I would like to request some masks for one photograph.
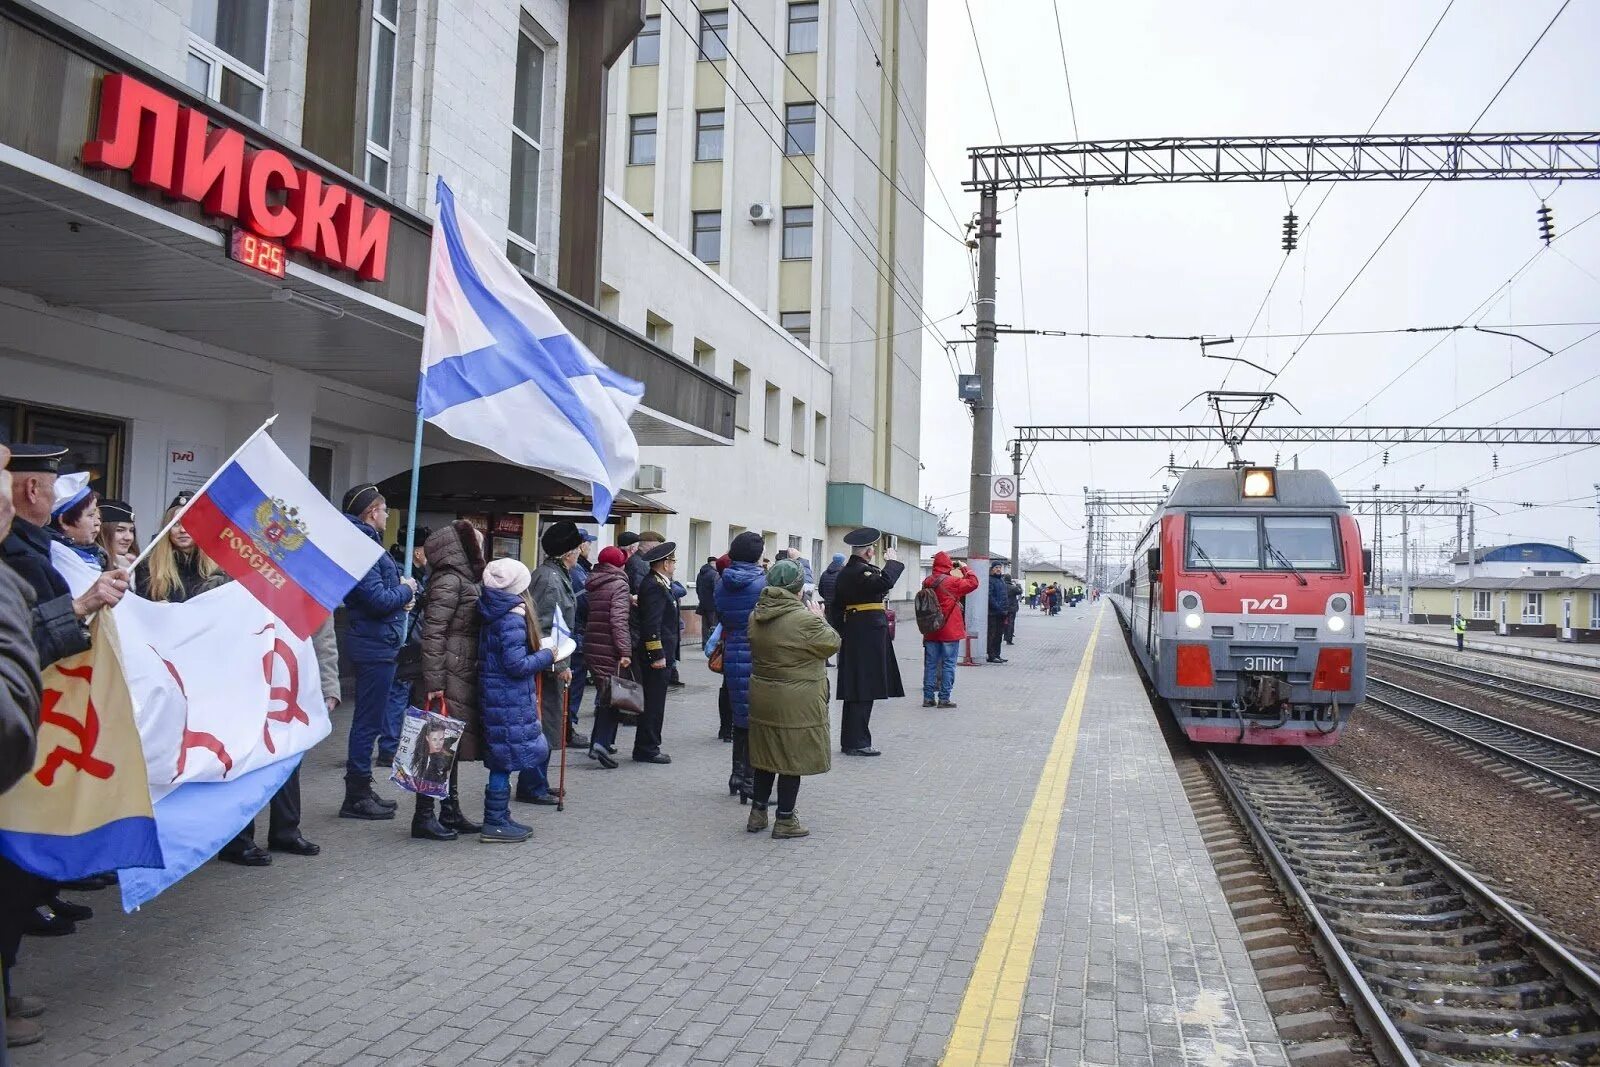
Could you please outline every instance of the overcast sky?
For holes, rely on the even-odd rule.
[[[962,189],[968,145],[1166,136],[1350,134],[1367,130],[1447,1],[1327,4],[1146,2],[1120,4],[1058,0],[1079,130],[1074,138],[1051,0],[970,0],[1001,130],[997,136],[964,0],[931,0],[927,212],[947,229],[955,226],[936,181],[964,224],[978,200]],[[1523,330],[1558,355],[1493,335],[1319,337],[1309,340],[1274,386],[1304,412],[1278,405],[1263,422],[1551,426],[1600,426],[1600,336],[1561,351],[1600,328],[1600,218],[1542,252],[1534,212],[1545,197],[1560,235],[1600,210],[1600,183],[1434,183],[1321,328],[1325,331],[1477,324],[1594,323]],[[997,320],[1017,326],[1116,333],[1245,335],[1282,260],[1280,225],[1290,200],[1303,225],[1324,195],[1330,197],[1283,271],[1254,333],[1309,332],[1424,186],[1410,183],[1152,186],[1090,191],[1062,190],[1003,194]],[[1210,420],[1201,402],[1178,409],[1233,368],[1228,388],[1262,388],[1267,376],[1239,365],[1202,359],[1194,343],[1002,337],[998,352],[997,468],[1011,469],[1003,449],[1015,425],[1034,423],[1184,423]],[[1579,552],[1599,557],[1593,483],[1600,480],[1600,449],[1503,447],[1460,446],[1390,448],[1347,445],[1307,448],[1300,464],[1328,470],[1342,488],[1470,488],[1479,501],[1477,543],[1575,538]],[[1467,129],[1556,12],[1562,0],[1456,0],[1373,132],[1432,133]],[[1593,45],[1600,40],[1600,0],[1573,0],[1476,129],[1480,132],[1600,130],[1600,82],[1593,77]],[[1023,546],[1082,559],[1082,487],[1152,491],[1166,482],[1167,445],[1039,446],[1023,489],[1061,495],[1024,499]],[[923,489],[965,529],[970,420],[957,400],[950,362],[930,337],[924,351]],[[971,321],[972,268],[966,250],[928,225],[925,258],[925,312],[952,339]],[[1301,340],[1255,340],[1226,350],[1279,369]],[[1452,518],[1413,523],[1431,556],[1455,532]],[[1179,447],[1179,462],[1219,462],[1215,450]],[[996,548],[1009,549],[1008,520],[994,520]],[[1415,369],[1374,397],[1383,386],[1437,343]],[[1271,462],[1272,446],[1256,446],[1246,458]],[[971,371],[972,346],[957,348],[963,370]]]

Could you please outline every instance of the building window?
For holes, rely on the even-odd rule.
[[[693,227],[692,240],[692,251],[695,256],[705,263],[717,263],[720,259],[721,211],[692,212]]]
[[[797,311],[793,312],[781,312],[780,321],[781,326],[801,343],[809,347],[810,341],[810,311]]]
[[[371,56],[369,70],[367,136],[364,177],[367,183],[388,193],[391,166],[392,128],[396,46],[398,34],[398,0],[377,0],[373,6],[371,30]]]
[[[819,2],[797,2],[790,3],[788,9],[787,52],[791,54],[814,53],[818,51]]]
[[[801,401],[796,399],[791,402],[791,427],[790,442],[792,451],[799,455],[804,455],[806,450],[806,405]],[[798,538],[794,538],[790,546],[799,549]]]
[[[769,382],[765,385],[764,439],[775,444],[781,443],[781,389]]]
[[[646,316],[645,333],[646,339],[652,343],[664,349],[671,350],[673,324],[652,312],[647,312]]]
[[[695,157],[696,161],[717,161],[723,159],[725,114],[723,109],[699,110],[696,115],[696,138]]]
[[[689,560],[692,565],[688,570],[695,571],[709,558],[720,554],[712,550],[711,533],[711,524],[708,520],[691,519],[689,526],[690,531],[689,542]]]
[[[715,348],[696,337],[693,344],[694,350],[694,364],[697,369],[708,375],[715,375],[716,363],[716,352]]]
[[[631,62],[632,66],[650,66],[659,64],[660,50],[660,15],[646,15],[642,28],[633,43]]]
[[[1485,590],[1473,591],[1472,618],[1484,620],[1492,618],[1492,595],[1490,591]]]
[[[1600,629],[1600,592],[1591,592],[1589,624],[1590,628]]]
[[[1544,622],[1543,608],[1543,593],[1529,592],[1525,594],[1525,602],[1522,620],[1523,624],[1538,625]]]
[[[811,155],[815,153],[816,135],[816,103],[785,104],[785,155]]]
[[[656,160],[656,147],[657,117],[654,113],[630,116],[628,156],[628,165],[643,165],[654,164]]]
[[[822,575],[823,567],[821,562],[823,549],[823,541],[820,539],[812,539],[811,546],[811,563],[814,577]]]
[[[817,462],[826,464],[828,451],[828,420],[826,415],[817,413],[814,417],[812,456]]]
[[[736,361],[733,363],[732,384],[737,394],[734,419],[736,430],[749,431],[750,410],[751,374],[749,368]]]
[[[507,257],[525,273],[533,274],[536,262],[540,167],[542,148],[543,102],[546,56],[544,48],[524,28],[519,31],[512,122],[513,127]]]
[[[782,258],[788,260],[804,260],[812,258],[813,208],[809,206],[803,207],[787,207],[783,208]]]
[[[266,84],[267,43],[269,38],[269,0],[193,0],[185,80],[190,87],[258,124],[262,121]]]
[[[728,54],[727,42],[729,21],[728,9],[701,10],[698,39],[701,60],[724,60]]]

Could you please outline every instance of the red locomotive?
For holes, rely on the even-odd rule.
[[[1115,589],[1117,604],[1129,626],[1131,642],[1148,677],[1188,737],[1196,742],[1315,746],[1333,745],[1365,691],[1364,575],[1369,569],[1356,522],[1325,472],[1237,466],[1186,471],[1143,535],[1128,574]]]

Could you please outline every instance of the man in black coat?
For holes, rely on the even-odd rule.
[[[873,528],[853,530],[845,539],[853,554],[839,572],[827,609],[828,621],[841,635],[836,697],[844,703],[840,734],[841,750],[846,754],[860,756],[881,755],[871,742],[870,719],[873,701],[905,696],[888,629],[885,599],[905,569],[890,550],[885,550],[882,569],[870,562],[874,545],[882,535]]]
[[[86,619],[101,607],[115,606],[129,588],[129,576],[122,570],[106,571],[79,597],[73,598],[66,583],[51,563],[50,546],[54,539],[47,529],[54,500],[55,483],[67,449],[56,446],[19,444],[12,447],[9,469],[12,475],[9,499],[15,514],[9,534],[0,543],[0,556],[33,591],[35,600],[30,616],[30,628],[41,668],[91,647]]]
[[[718,577],[716,566],[716,556],[709,557],[696,576],[697,614],[700,620],[702,651],[704,652],[711,633],[717,622],[715,603],[715,593]]]
[[[817,584],[818,594],[825,605],[832,603],[835,597],[836,586],[839,574],[845,565],[845,557],[841,554],[835,554],[830,563],[819,578]]]
[[[10,614],[23,610],[27,639],[37,657],[37,666],[20,667],[24,671],[36,671],[91,647],[87,621],[94,611],[117,604],[129,588],[129,576],[122,570],[105,572],[79,597],[74,598],[62,576],[55,570],[49,553],[53,537],[46,529],[54,502],[55,483],[67,450],[57,446],[18,444],[11,447],[8,470],[0,470],[0,493],[6,500],[0,507],[0,567],[10,566],[7,585],[22,598],[11,597]],[[52,900],[55,886],[0,858],[0,966],[8,971],[14,965],[24,930],[37,928],[37,907]],[[30,1043],[42,1037],[42,1030],[28,1018],[14,1019],[13,1043]],[[74,915],[57,901],[47,922],[54,932],[72,932]],[[6,688],[12,688],[12,666],[3,671]],[[24,690],[38,683],[36,673],[33,681],[22,681]],[[86,907],[75,913],[77,918],[88,918]],[[20,646],[20,638],[5,643]]]
[[[638,626],[635,631],[634,662],[639,665],[640,680],[644,690],[644,710],[637,723],[632,758],[637,763],[670,764],[670,756],[661,751],[666,697],[673,661],[673,635],[678,625],[677,603],[671,591],[675,549],[674,542],[652,543],[637,554],[646,564],[646,573],[638,592]]]

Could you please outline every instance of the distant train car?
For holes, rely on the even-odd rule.
[[[1129,572],[1114,591],[1130,628],[1131,642],[1149,679],[1188,737],[1196,742],[1312,746],[1333,745],[1365,691],[1364,557],[1357,525],[1328,476],[1322,471],[1238,467],[1186,471],[1143,535]]]

